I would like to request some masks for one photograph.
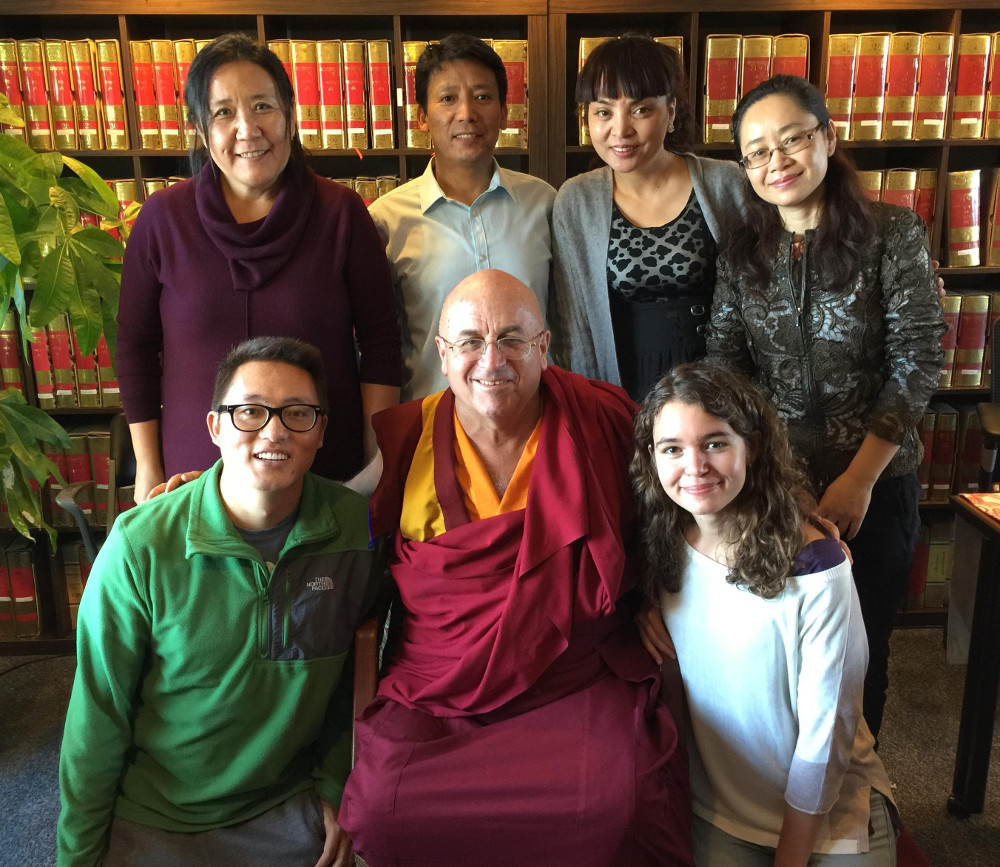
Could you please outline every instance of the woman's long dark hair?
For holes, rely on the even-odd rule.
[[[649,602],[658,607],[663,592],[678,592],[686,562],[685,533],[695,519],[667,495],[658,475],[654,454],[653,428],[663,407],[672,402],[699,406],[704,412],[725,422],[747,443],[748,453],[745,482],[741,491],[727,508],[728,530],[735,548],[728,580],[765,599],[779,595],[803,542],[802,527],[807,481],[792,452],[782,423],[774,407],[745,376],[707,360],[677,366],[661,378],[645,398],[635,423],[635,450],[629,471],[638,502],[645,558],[643,589]]]
[[[849,285],[857,275],[875,234],[875,221],[871,206],[859,183],[856,166],[839,147],[830,158],[823,188],[824,195],[822,216],[810,249],[809,258],[814,264],[822,288],[833,289]],[[744,171],[743,181],[747,206],[745,218],[733,231],[729,243],[722,246],[721,255],[735,279],[749,289],[762,290],[770,281],[783,227],[777,207],[764,201],[757,195]],[[832,122],[824,100],[817,89],[806,80],[797,76],[777,75],[753,88],[738,104],[732,120],[733,135],[739,152],[741,126],[749,108],[767,96],[784,95],[795,101],[801,109],[814,115],[825,131]]]

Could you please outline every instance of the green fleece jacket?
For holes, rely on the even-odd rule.
[[[80,606],[77,631],[78,667],[68,712],[60,764],[62,808],[58,829],[58,864],[100,864],[113,816],[171,831],[194,832],[231,825],[259,815],[298,792],[315,787],[320,798],[338,805],[350,763],[351,715],[350,676],[340,677],[355,631],[377,591],[380,566],[370,541],[367,499],[320,477],[307,474],[297,519],[272,572],[232,526],[219,495],[220,462],[198,480],[120,516],[95,563]]]

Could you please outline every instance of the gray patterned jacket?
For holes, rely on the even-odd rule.
[[[846,469],[868,431],[901,447],[882,475],[888,478],[916,470],[923,451],[915,428],[939,382],[942,362],[941,337],[946,329],[927,250],[924,224],[913,212],[895,205],[877,204],[877,233],[852,286],[833,292],[822,290],[808,254],[812,233],[807,233],[800,265],[791,258],[792,235],[784,233],[774,261],[770,285],[760,294],[743,290],[720,259],[707,354],[749,374],[775,404],[788,425],[792,446],[820,490]]]

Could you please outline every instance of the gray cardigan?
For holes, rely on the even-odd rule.
[[[612,328],[607,279],[607,260],[613,199],[613,172],[608,166],[568,179],[557,192],[552,215],[554,283],[549,302],[548,317],[553,336],[552,358],[558,364],[585,376],[621,384]],[[716,243],[721,246],[726,236],[726,225],[730,217],[742,213],[744,200],[741,173],[735,162],[710,159],[688,154],[686,158],[694,191]]]

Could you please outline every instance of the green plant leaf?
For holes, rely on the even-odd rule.
[[[73,158],[64,155],[61,160],[68,167],[93,191],[97,194],[98,199],[104,204],[103,208],[94,207],[88,209],[99,215],[110,217],[116,217],[120,209],[120,205],[115,195],[108,185],[95,171],[85,164]]]
[[[13,220],[5,200],[0,196],[0,255],[15,265],[19,265],[21,261],[21,256],[15,235]]]
[[[39,267],[29,315],[29,322],[34,327],[43,327],[48,325],[56,315],[70,307],[77,289],[78,283],[69,250],[68,244],[62,244],[45,256]]]
[[[39,157],[45,165],[48,172],[55,178],[61,177],[63,166],[63,158],[62,154],[56,151],[44,151],[39,153]]]
[[[0,123],[4,123],[16,127],[21,128],[25,127],[25,122],[23,117],[11,107],[9,99],[6,94],[0,92]]]
[[[64,429],[42,410],[27,405],[17,389],[5,389],[0,392],[0,442],[4,442],[4,451],[9,450],[12,456],[21,462],[30,475],[38,481],[43,482],[52,474],[58,475],[57,467],[36,447],[38,442],[57,444],[67,449],[70,445],[69,438]]]
[[[71,193],[57,184],[49,188],[49,205],[59,214],[59,221],[64,233],[68,234],[79,225],[79,209]]]
[[[0,465],[0,487],[8,507],[8,515],[14,528],[23,536],[32,540],[31,529],[35,527],[42,529],[47,533],[54,550],[57,545],[57,533],[43,518],[39,494],[32,489],[18,460],[14,459]]]
[[[88,226],[73,235],[74,239],[80,244],[100,256],[111,258],[121,258],[124,254],[124,245],[107,232],[93,226]]]

